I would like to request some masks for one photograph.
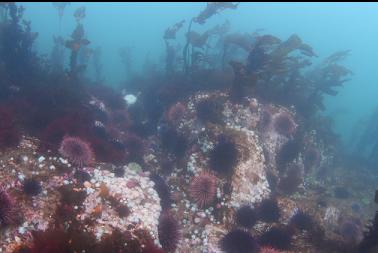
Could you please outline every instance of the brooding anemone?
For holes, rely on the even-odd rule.
[[[14,200],[10,195],[4,188],[0,186],[0,228],[6,226],[11,225],[17,223],[17,211],[16,204]]]
[[[93,152],[89,144],[80,139],[81,138],[75,137],[65,136],[62,141],[59,150],[60,154],[66,158],[75,165],[81,167],[89,164],[93,162],[94,158]]]
[[[253,253],[257,252],[257,244],[254,238],[248,233],[242,230],[237,229],[230,232],[221,239],[220,243],[220,247],[224,252],[229,253]]]
[[[273,121],[274,127],[274,129],[280,134],[288,137],[293,135],[295,131],[296,127],[296,125],[293,118],[291,114],[287,112],[282,112],[274,118],[274,123]]]
[[[241,226],[248,229],[252,228],[255,224],[257,220],[257,216],[255,211],[249,206],[245,205],[247,206],[243,206],[237,210],[236,215],[236,223]]]
[[[265,246],[269,246],[279,250],[289,250],[291,246],[292,240],[292,235],[290,230],[284,227],[273,227],[268,231],[262,234],[259,239],[260,245]]]
[[[181,236],[180,233],[179,225],[175,218],[167,211],[164,211],[160,216],[159,220],[158,231],[159,240],[162,247],[167,253],[171,253],[175,251],[176,249]]]
[[[209,166],[213,170],[221,174],[229,176],[233,174],[234,167],[238,164],[238,151],[235,143],[229,138],[225,136],[221,136],[217,144],[210,152]]]
[[[217,189],[217,178],[212,174],[208,172],[202,172],[201,174],[193,178],[190,184],[189,189],[189,194],[191,198],[195,201],[200,208],[203,208],[212,204],[215,198]]]

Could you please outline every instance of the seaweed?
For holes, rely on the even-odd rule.
[[[235,9],[238,7],[239,3],[225,2],[209,2],[204,10],[200,12],[198,16],[193,19],[193,21],[199,24],[204,24],[207,20],[208,19],[214,15],[226,9]]]
[[[378,245],[378,243],[376,239],[378,235],[378,213],[377,211],[371,225],[369,226],[367,231],[365,232],[363,240],[361,242],[358,247],[358,251],[359,253],[368,252],[374,252],[374,249],[377,249]]]
[[[163,37],[165,40],[170,39],[176,39],[176,34],[182,27],[185,22],[185,20],[182,20],[173,25],[173,26],[166,29]]]
[[[19,130],[16,125],[16,123],[14,117],[14,113],[11,109],[11,108],[4,106],[0,106],[0,150],[2,150],[6,148],[14,147],[18,145],[21,139],[21,134]]]

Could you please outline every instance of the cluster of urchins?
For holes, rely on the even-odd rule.
[[[313,221],[311,217],[302,210],[298,210],[291,218],[288,225],[274,225],[267,231],[256,237],[251,234],[251,230],[258,221],[269,223],[277,223],[280,218],[280,210],[276,200],[274,199],[265,199],[255,209],[247,205],[240,207],[237,211],[235,217],[236,228],[223,237],[220,242],[220,246],[222,250],[228,253],[240,252],[249,253],[253,253],[257,252],[266,253],[271,252],[271,253],[290,250],[292,247],[292,237],[296,230],[310,230],[313,225]]]

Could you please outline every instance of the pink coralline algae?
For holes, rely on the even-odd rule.
[[[59,149],[59,153],[66,158],[75,165],[81,167],[90,164],[94,161],[94,155],[92,150],[89,144],[77,137],[64,136],[63,141],[62,141]]]
[[[173,124],[175,124],[182,119],[183,116],[186,112],[186,108],[182,103],[178,102],[170,107],[166,113],[166,115],[167,121]]]
[[[0,186],[0,227],[11,225],[16,223],[17,221],[17,215],[16,205],[14,200],[4,188]]]
[[[281,252],[273,248],[269,247],[263,247],[261,248],[260,249],[260,253],[279,253]]]

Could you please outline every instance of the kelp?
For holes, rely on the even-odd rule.
[[[31,31],[31,22],[23,19],[24,9],[22,6],[18,6],[14,3],[11,2],[7,3],[2,3],[1,8],[5,10],[4,19],[0,24],[0,52],[3,69],[1,74],[3,81],[7,75],[10,79],[20,78],[24,78],[26,82],[29,77],[39,73],[34,66],[38,65],[41,59],[33,52],[32,47],[34,42],[38,35],[38,33]]]
[[[102,52],[101,47],[96,47],[93,51],[93,65],[95,72],[95,79],[97,83],[102,83],[104,79],[102,73],[102,67],[103,67],[101,63],[101,58]]]
[[[206,8],[202,11],[200,12],[198,16],[193,19],[193,21],[199,24],[204,24],[207,20],[208,19],[214,15],[226,9],[235,9],[238,7],[239,3],[225,2],[208,2]]]
[[[176,39],[176,35],[177,33],[182,27],[185,22],[185,20],[181,20],[181,21],[175,24],[171,27],[170,27],[165,30],[164,37],[163,37],[165,40],[170,39]]]
[[[70,63],[70,70],[71,74],[75,76],[86,68],[85,64],[78,65],[78,60],[79,52],[86,48],[86,46],[90,44],[89,40],[85,38],[85,32],[84,28],[82,24],[78,23],[75,29],[72,33],[71,36],[71,40],[67,40],[64,45],[71,50]]]
[[[131,74],[133,69],[133,63],[132,48],[130,47],[123,47],[118,52],[121,59],[121,61],[124,67],[125,72],[127,77],[130,77]]]
[[[65,42],[63,38],[59,36],[58,37],[54,36],[53,39],[54,44],[53,47],[50,58],[52,66],[52,71],[55,72],[59,72],[63,71],[64,67],[64,60],[65,46]]]
[[[312,63],[311,58],[318,56],[309,45],[302,42],[299,36],[294,34],[284,41],[272,35],[268,35],[258,36],[252,45],[252,49],[249,53],[245,67],[244,79],[252,80],[244,84],[251,86],[256,94],[265,100],[281,104],[287,106],[295,106],[298,111],[302,116],[309,117],[319,110],[324,110],[323,99],[324,95],[337,95],[336,87],[340,87],[347,81],[352,72],[338,62],[345,58],[349,51],[345,51],[337,53],[328,57],[320,64],[311,68]],[[238,72],[235,72],[235,78],[240,78]]]
[[[59,31],[61,30],[61,26],[62,18],[63,17],[65,8],[69,5],[71,4],[68,2],[53,2],[52,4],[54,8],[56,8],[58,10],[59,22]]]
[[[84,19],[86,16],[86,10],[85,6],[83,6],[79,7],[74,13],[74,16],[78,24],[79,23],[80,23],[82,19]]]

